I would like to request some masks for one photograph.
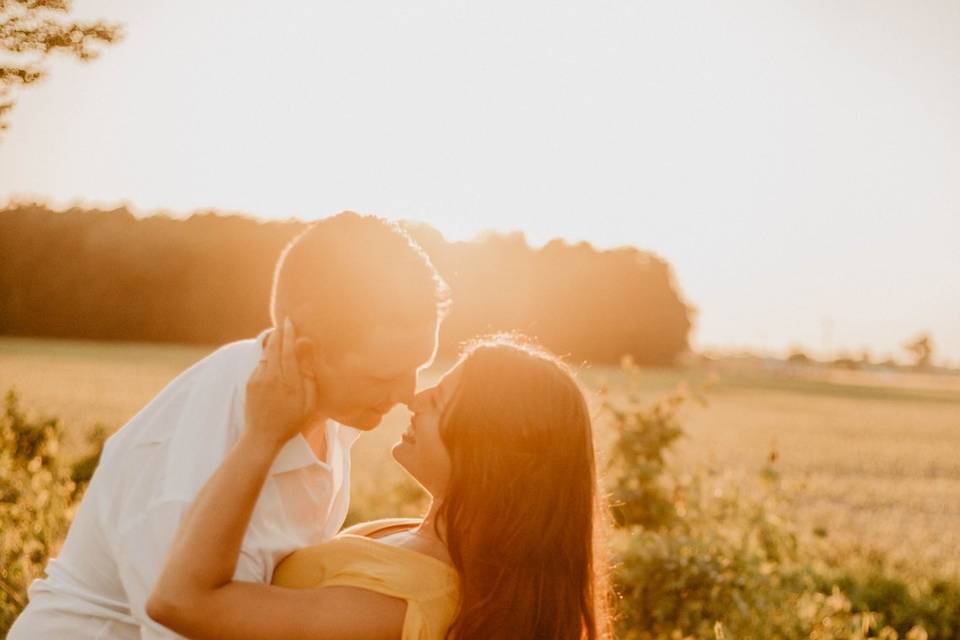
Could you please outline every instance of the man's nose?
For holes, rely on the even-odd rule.
[[[415,392],[416,386],[416,374],[414,373],[400,381],[393,391],[391,399],[394,404],[399,403],[405,404],[409,407],[413,404],[416,396]]]

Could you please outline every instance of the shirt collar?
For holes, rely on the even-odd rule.
[[[332,423],[335,425],[337,432],[337,437],[344,448],[349,449],[356,441],[363,432],[358,429],[337,423]]]
[[[270,471],[271,475],[279,474],[313,465],[326,467],[330,465],[318,458],[304,436],[298,433],[283,446],[272,464]],[[326,441],[328,446],[327,457],[332,461],[334,457],[342,455],[342,451],[348,451],[361,434],[360,430],[337,423],[327,419],[325,427]]]
[[[271,466],[270,474],[274,475],[313,465],[319,465],[326,466],[326,464],[318,459],[302,434],[298,433],[283,446]]]

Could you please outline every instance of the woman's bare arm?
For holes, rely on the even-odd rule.
[[[160,579],[147,604],[147,613],[153,619],[179,633],[195,640],[217,639],[224,640],[271,639],[275,640],[324,639],[395,639],[400,637],[406,609],[405,601],[361,589],[345,587],[331,587],[315,589],[290,589],[257,583],[233,582],[232,577],[244,532],[262,483],[273,457],[269,443],[244,436],[204,488],[181,527]]]

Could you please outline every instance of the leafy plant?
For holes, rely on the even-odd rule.
[[[626,640],[665,640],[758,638],[828,640],[956,638],[959,584],[942,580],[919,593],[901,577],[882,574],[824,572],[815,547],[802,544],[793,523],[782,515],[786,499],[773,453],[760,470],[756,492],[746,493],[727,476],[703,468],[677,474],[669,467],[669,451],[684,434],[681,415],[689,401],[703,399],[685,387],[653,404],[644,404],[636,393],[638,371],[628,363],[629,389],[604,398],[604,418],[611,422],[615,436],[607,467],[614,518],[619,529],[614,539],[616,559],[614,578],[618,596],[617,637]]]
[[[3,411],[0,415],[0,533],[0,636],[4,635],[26,602],[26,589],[33,580],[41,575],[47,559],[56,552],[66,533],[76,507],[95,464],[96,453],[81,459],[72,467],[64,463],[60,448],[65,431],[57,418],[30,418],[20,408],[16,394],[11,390],[5,396]],[[93,434],[93,444],[99,447],[103,439],[101,431]]]

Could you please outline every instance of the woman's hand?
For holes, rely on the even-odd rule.
[[[281,445],[298,433],[305,422],[315,410],[316,393],[313,381],[301,375],[299,369],[294,350],[296,339],[294,328],[289,318],[285,318],[283,324],[271,333],[258,366],[249,379],[246,388],[245,416],[247,433],[276,446]]]

